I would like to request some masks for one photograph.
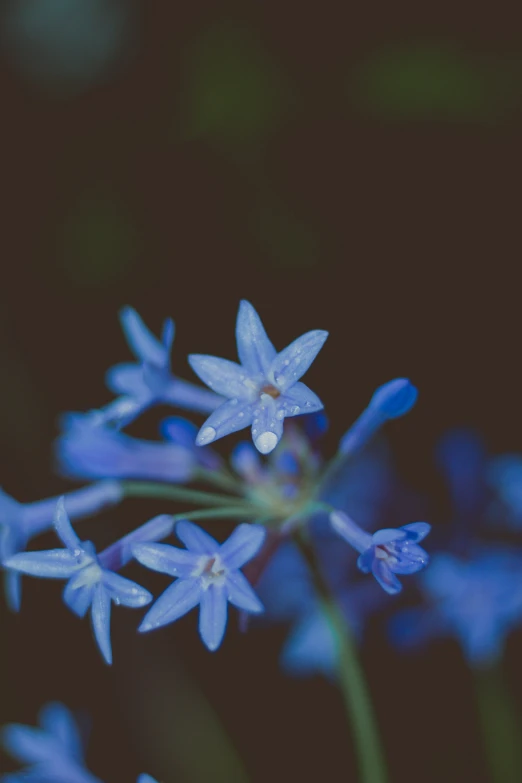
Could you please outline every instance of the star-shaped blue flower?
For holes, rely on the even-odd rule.
[[[110,624],[111,602],[135,608],[143,607],[152,600],[152,595],[139,585],[103,567],[102,561],[98,558],[91,542],[81,542],[71,525],[65,509],[64,499],[60,498],[56,507],[55,529],[66,548],[37,552],[23,552],[7,559],[3,564],[6,568],[37,577],[61,579],[68,579],[63,595],[64,603],[81,618],[91,609],[91,617],[94,634],[100,650],[107,663],[112,663],[112,653],[110,637]]]
[[[297,339],[278,354],[266,333],[258,314],[250,303],[243,300],[240,305],[236,326],[236,337],[240,364],[208,355],[191,355],[188,360],[196,374],[214,391],[228,399],[213,412],[201,428],[196,441],[198,445],[206,445],[226,435],[252,425],[252,435],[255,446],[263,455],[272,452],[282,436],[284,418],[314,412],[323,408],[321,401],[307,386],[299,381],[301,377],[311,365],[328,336],[326,331],[318,330],[310,331]]]
[[[103,421],[112,421],[116,423],[119,417],[123,423],[127,423],[138,415],[140,411],[153,404],[160,403],[172,404],[186,409],[206,413],[215,409],[222,402],[217,395],[172,375],[170,356],[176,327],[171,319],[165,319],[160,340],[149,330],[137,312],[132,307],[124,307],[120,314],[121,325],[130,348],[138,361],[134,363],[122,363],[111,368],[106,375],[106,381],[109,388],[115,393],[123,396],[106,408],[111,411],[109,415],[102,416]]]
[[[176,527],[176,533],[187,549],[183,549],[163,544],[137,544],[132,549],[135,558],[146,567],[179,578],[157,600],[148,612],[139,628],[141,632],[148,631],[175,621],[199,604],[200,608],[199,631],[204,644],[213,651],[219,647],[225,632],[227,620],[227,601],[246,612],[258,613],[263,611],[263,607],[246,578],[239,570],[243,565],[256,555],[263,543],[266,531],[261,525],[240,524],[222,545],[198,526],[187,521],[180,521]]]
[[[334,529],[353,547],[361,553],[356,564],[363,573],[372,573],[384,590],[390,594],[397,594],[403,589],[395,574],[412,574],[426,567],[429,561],[429,555],[417,544],[430,532],[431,526],[425,522],[410,523],[397,529],[382,529],[371,535],[362,529],[343,512],[335,511],[330,516],[330,521]]]
[[[40,728],[11,723],[2,730],[2,743],[6,751],[22,763],[30,765],[18,773],[13,773],[1,778],[3,783],[22,783],[26,781],[37,783],[102,783],[99,779],[92,775],[85,767],[82,743],[75,721],[71,713],[62,703],[49,703],[41,711],[39,717]]]

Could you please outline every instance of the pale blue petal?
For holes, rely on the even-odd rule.
[[[256,390],[253,386],[245,369],[237,363],[224,359],[207,355],[192,354],[188,358],[189,363],[194,371],[205,384],[213,391],[228,398],[251,399],[255,394]]]
[[[56,743],[50,741],[49,736],[40,729],[27,726],[20,724],[12,724],[5,726],[2,730],[2,744],[9,753],[11,755],[22,763],[28,763],[32,764],[44,761],[52,761],[56,753],[57,749]]]
[[[230,459],[231,464],[234,470],[242,477],[252,482],[259,478],[262,471],[262,463],[258,452],[250,442],[240,442],[233,450]]]
[[[407,533],[402,529],[389,528],[385,529],[382,529],[373,534],[372,540],[373,545],[380,546],[388,544],[392,542],[404,540],[407,537]]]
[[[210,585],[207,590],[204,590],[201,596],[201,602],[199,618],[199,629],[202,640],[209,650],[214,651],[220,646],[225,632],[227,621],[227,597],[225,589],[214,585]]]
[[[73,529],[65,509],[65,499],[63,495],[58,499],[54,519],[53,521],[55,529],[59,537],[68,549],[72,552],[79,549],[82,549],[82,544],[79,538]]]
[[[182,520],[176,524],[175,532],[179,539],[184,543],[188,550],[195,553],[212,555],[219,552],[220,546],[217,541],[199,526],[187,520]]]
[[[259,599],[248,581],[242,573],[236,570],[228,574],[226,582],[228,600],[238,608],[251,613],[260,613],[264,611],[263,605]]]
[[[418,395],[418,391],[408,379],[403,378],[399,378],[391,381],[378,388],[373,395],[369,405],[373,408],[380,411],[387,418],[396,418],[402,416],[406,413],[415,405]]]
[[[299,337],[280,353],[275,358],[271,365],[268,376],[278,389],[284,392],[299,380],[313,362],[328,336],[328,332],[321,330],[313,330]]]
[[[113,393],[118,394],[129,395],[133,397],[146,398],[150,393],[149,389],[144,379],[142,366],[134,363],[121,363],[110,368],[105,375],[105,381],[107,386]]]
[[[120,313],[120,321],[129,346],[139,361],[151,363],[160,366],[165,365],[166,355],[166,351],[164,345],[152,334],[136,311],[130,307],[124,307]]]
[[[238,355],[241,363],[250,373],[259,373],[266,374],[276,354],[276,350],[267,335],[260,318],[253,306],[247,300],[242,300],[239,308],[236,325],[236,335]]]
[[[388,593],[392,595],[399,593],[402,589],[402,586],[396,576],[392,572],[386,561],[376,558],[374,558],[372,566],[372,572],[376,579],[384,590]]]
[[[69,578],[78,568],[78,560],[68,549],[56,549],[39,552],[19,553],[8,559],[3,563],[4,567],[10,568],[25,574],[45,578],[58,578],[56,579]]]
[[[196,567],[200,556],[194,552],[180,549],[166,544],[137,544],[131,548],[133,555],[142,565],[155,571],[168,574],[172,576],[186,578],[190,576]]]
[[[22,592],[21,575],[15,571],[6,571],[4,574],[4,586],[6,602],[10,610],[14,612],[19,612],[21,607],[21,598]]]
[[[200,387],[178,378],[170,378],[162,391],[161,397],[163,402],[188,410],[195,411],[199,413],[210,413],[223,403],[223,397],[203,387]]]
[[[370,573],[375,557],[374,547],[370,547],[359,556],[357,560],[357,566],[361,572],[366,573]]]
[[[232,534],[221,546],[219,552],[221,558],[228,569],[232,570],[240,568],[253,557],[258,553],[265,539],[266,533],[266,529],[261,525],[244,523],[236,527]]]
[[[285,416],[289,417],[304,414],[314,413],[323,409],[323,404],[316,394],[303,383],[298,381],[281,395],[276,402],[278,409],[284,411]]]
[[[44,706],[41,710],[39,716],[39,722],[43,729],[58,739],[58,740],[67,751],[69,756],[79,761],[83,761],[83,751],[81,738],[74,718],[70,710],[62,704],[57,702],[52,702]]]
[[[102,584],[97,584],[94,590],[94,594],[92,604],[91,617],[94,634],[100,650],[106,662],[110,665],[112,662],[112,652],[110,636],[110,628],[111,600],[108,592]]]
[[[179,579],[165,590],[148,612],[138,630],[142,633],[173,622],[188,612],[200,602],[202,591],[200,579]]]
[[[269,394],[262,394],[259,404],[255,407],[252,422],[252,435],[254,443],[259,452],[266,455],[275,449],[283,433],[283,411],[278,411],[275,401]]]
[[[176,444],[184,447],[188,449],[194,448],[198,429],[194,423],[182,417],[173,416],[163,420],[160,426],[160,430],[162,437]]]
[[[424,522],[418,522],[414,523],[410,523],[401,527],[406,532],[409,538],[416,542],[420,541],[427,536],[431,529],[431,524]]]
[[[331,513],[329,517],[330,522],[334,530],[340,535],[353,547],[358,551],[363,553],[372,546],[372,536],[357,525],[348,515],[338,510]]]
[[[105,570],[103,572],[102,581],[110,596],[115,603],[134,608],[140,608],[146,605],[152,601],[153,597],[151,593],[136,583],[111,571]]]
[[[175,335],[175,324],[171,318],[167,318],[164,322],[161,335],[161,342],[163,345],[167,355],[170,355]]]
[[[240,430],[250,425],[252,421],[254,409],[253,405],[249,403],[238,403],[235,398],[222,404],[210,415],[201,428],[196,439],[197,446],[204,446],[224,436]]]
[[[397,548],[398,551],[393,553],[397,561],[390,564],[391,569],[396,573],[405,575],[415,573],[426,567],[429,562],[429,557],[425,550],[413,542],[407,540],[406,542],[400,544]]]
[[[93,584],[87,585],[81,582],[81,575],[77,575],[70,580],[65,586],[62,597],[67,606],[79,617],[84,617],[88,610],[92,602],[94,588]],[[79,587],[75,583],[80,581]],[[80,576],[80,580],[76,577]]]

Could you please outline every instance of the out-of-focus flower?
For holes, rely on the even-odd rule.
[[[130,348],[138,361],[116,365],[109,370],[106,377],[108,387],[115,393],[123,396],[124,402],[122,416],[124,423],[128,423],[131,417],[153,404],[166,403],[190,410],[207,413],[214,410],[223,401],[218,395],[172,375],[170,357],[175,331],[174,322],[170,319],[166,319],[163,326],[161,339],[156,338],[133,308],[125,306],[120,314],[122,328]],[[117,422],[115,410],[114,422]]]
[[[438,636],[453,636],[458,640],[467,660],[473,667],[489,667],[501,659],[506,639],[512,629],[522,623],[522,556],[512,551],[491,548],[477,554],[471,560],[464,560],[448,554],[434,555],[429,569],[422,575],[421,584],[429,605],[399,612],[391,623],[391,638],[401,647],[417,647]]]
[[[0,565],[6,560],[17,553],[24,550],[30,538],[51,527],[54,520],[58,498],[52,498],[25,504],[21,504],[0,490]],[[117,481],[103,481],[64,495],[67,512],[71,518],[78,518],[97,513],[106,507],[119,503],[123,496],[123,490]],[[21,602],[21,573],[8,570],[5,573],[5,588],[6,600],[12,611],[19,611]]]
[[[157,781],[149,775],[147,774],[142,774],[137,778],[137,783],[157,783]]]
[[[112,663],[112,653],[110,637],[110,624],[111,602],[135,608],[143,607],[152,600],[152,595],[139,585],[104,568],[91,542],[81,542],[72,527],[65,511],[64,497],[59,499],[56,510],[55,525],[57,534],[65,545],[65,549],[19,553],[7,559],[4,563],[4,567],[29,575],[44,578],[68,579],[63,595],[63,600],[72,611],[80,617],[84,617],[90,607],[93,631],[100,650],[107,663]]]
[[[382,529],[371,535],[363,530],[343,512],[335,511],[330,516],[330,521],[334,529],[353,547],[361,553],[357,562],[359,569],[364,573],[372,572],[376,579],[386,592],[395,594],[401,591],[402,586],[395,574],[412,574],[424,568],[429,563],[429,556],[417,543],[429,533],[431,526],[424,522],[411,523],[396,529]]]
[[[173,443],[163,443],[137,439],[107,426],[92,426],[81,414],[79,419],[69,415],[67,419],[67,427],[55,442],[55,452],[61,473],[69,477],[89,479],[104,478],[133,479],[147,479],[155,481],[178,483],[188,481],[192,478],[197,465],[195,450]]]
[[[49,703],[41,711],[39,717],[40,729],[18,724],[10,724],[2,729],[2,743],[6,751],[20,762],[29,766],[19,772],[6,775],[1,778],[2,783],[22,783],[26,781],[33,783],[101,783],[101,781],[89,772],[85,766],[81,739],[72,714],[62,703]]]
[[[327,332],[320,330],[311,331],[297,339],[278,354],[266,333],[260,318],[251,304],[243,300],[240,305],[236,326],[236,337],[240,364],[212,356],[192,354],[189,361],[196,374],[212,389],[228,399],[215,410],[201,428],[196,442],[200,445],[206,445],[226,435],[252,425],[252,435],[255,446],[264,455],[274,450],[282,435],[284,418],[321,410],[323,406],[317,395],[298,380],[311,365],[328,336]]]
[[[163,544],[138,544],[132,548],[135,558],[146,567],[179,578],[157,600],[146,615],[139,629],[142,633],[173,622],[200,603],[199,630],[204,643],[212,652],[220,646],[226,627],[228,601],[244,611],[255,613],[263,611],[263,607],[249,583],[239,569],[257,554],[265,538],[265,530],[261,525],[242,524],[237,527],[229,538],[221,545],[207,533],[197,526],[187,521],[176,524],[176,533],[187,549],[183,549]]]
[[[477,516],[483,512],[486,488],[485,477],[487,462],[487,453],[482,439],[475,431],[463,429],[455,429],[444,434],[437,443],[436,456],[437,463],[447,482],[451,495],[457,520],[461,524],[466,522],[469,517],[473,517],[473,524],[477,523]]]
[[[517,454],[506,454],[492,458],[487,465],[486,478],[490,488],[495,492],[497,501],[494,508],[488,510],[489,517],[496,522],[502,520],[516,529],[522,527],[522,456]]]

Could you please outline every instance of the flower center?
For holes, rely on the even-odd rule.
[[[273,399],[277,399],[280,395],[281,393],[276,387],[271,384],[267,384],[261,388],[261,394],[266,394],[273,398]]]
[[[220,557],[217,554],[210,557],[204,555],[201,559],[195,575],[201,576],[204,589],[206,589],[212,584],[218,586],[222,586],[225,582],[226,569]]]

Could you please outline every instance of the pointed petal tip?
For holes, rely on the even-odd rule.
[[[199,432],[196,438],[196,445],[200,446],[204,446],[210,444],[215,440],[216,436],[216,431],[213,427],[209,426],[203,426]]]
[[[255,439],[254,443],[259,452],[265,455],[270,453],[274,450],[278,443],[279,439],[275,433],[268,431],[261,434]]]
[[[397,418],[402,416],[411,410],[414,406],[418,397],[418,391],[408,378],[397,378],[383,385],[376,390],[372,397],[370,404],[373,408],[377,408],[388,418]]]

